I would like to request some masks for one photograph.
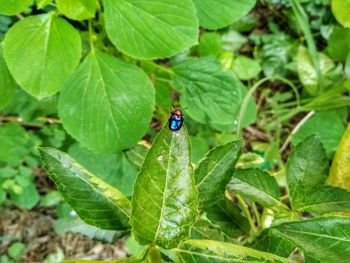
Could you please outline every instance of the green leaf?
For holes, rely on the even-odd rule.
[[[56,205],[63,200],[61,194],[56,191],[49,191],[40,201],[40,206],[45,207],[51,207]]]
[[[209,144],[207,139],[199,136],[190,136],[190,140],[192,148],[191,157],[192,155],[192,163],[197,163],[201,160],[202,160],[204,156],[205,156],[209,149]]]
[[[274,231],[278,231],[278,234],[282,236],[304,251],[308,255],[322,262],[331,262],[348,263],[350,256],[349,244],[350,242],[350,217],[319,217],[321,218],[308,219],[308,220],[285,223],[273,227]]]
[[[245,56],[239,56],[235,59],[234,64],[234,71],[238,78],[242,80],[247,80],[255,78],[258,76],[261,70],[259,63],[257,61]]]
[[[233,1],[217,0],[194,0],[195,5],[197,10],[197,14],[199,19],[200,25],[207,29],[213,30],[225,27],[229,25],[238,20],[248,13],[254,6],[256,4],[256,0],[237,0]]]
[[[117,1],[111,0],[104,0],[106,28],[109,37],[119,50],[132,57],[140,59],[152,59],[169,57],[186,50],[197,43],[198,31],[198,22],[196,16],[195,8],[191,0],[178,0],[175,2],[172,0],[150,0],[146,1],[134,0],[121,0]]]
[[[206,240],[209,239],[219,241],[228,242],[232,242],[232,239],[223,232],[219,227],[219,226],[215,225],[207,220],[201,219],[199,219],[191,229],[191,239],[202,239]],[[238,229],[233,229],[236,230]]]
[[[15,243],[13,243],[8,249],[8,254],[12,259],[16,260],[16,261],[20,259],[20,257],[24,255],[25,251],[25,245],[23,243],[17,242]]]
[[[205,209],[206,214],[208,219],[214,224],[220,227],[220,230],[228,236],[232,238],[236,238],[245,233],[249,233],[250,228],[249,223],[247,219],[241,215],[241,211],[239,207],[230,200],[226,198],[221,200],[217,203],[212,206]],[[213,239],[209,237],[208,239]]]
[[[215,148],[208,152],[205,158],[200,162],[195,170],[195,178],[199,194],[199,205],[201,208],[210,206],[221,200],[227,184],[230,180],[236,163],[241,153],[242,147],[242,141],[238,140],[226,144]]]
[[[119,230],[127,230],[130,228],[128,222],[131,206],[130,201],[119,191],[87,171],[75,161],[66,154],[55,149],[51,148],[39,148],[45,168],[48,172],[50,177],[55,183],[58,189],[66,200],[83,220],[87,223],[104,229]]]
[[[38,9],[44,9],[47,5],[51,4],[53,0],[36,0],[36,4]]]
[[[300,197],[301,193],[299,192],[303,189],[307,191],[311,190],[320,185],[323,184],[326,179],[328,172],[329,165],[327,157],[324,149],[319,137],[314,135],[308,137],[296,146],[288,159],[287,166],[286,165],[287,180],[289,191],[292,201],[292,206],[298,206],[297,201]]]
[[[32,95],[40,99],[54,94],[62,88],[63,84],[72,73],[79,62],[81,55],[81,40],[78,32],[67,22],[63,19],[52,14],[41,14],[43,15],[30,16],[18,22],[7,32],[4,44],[4,53],[6,61],[13,76],[17,83],[26,91]]]
[[[244,170],[236,170],[230,182],[227,186],[228,189],[251,200],[256,202],[265,207],[272,207],[276,206],[281,205],[280,200],[279,202],[280,194],[279,186],[275,178],[266,172],[259,169],[246,169]]]
[[[329,184],[340,187],[346,189],[350,192],[349,180],[350,182],[350,151],[349,153],[350,145],[350,124],[349,124],[342,138],[338,148],[335,156],[333,160],[328,179]]]
[[[128,233],[129,231],[123,231],[106,230],[84,223],[81,219],[77,218],[73,219],[74,218],[60,218],[54,221],[54,226],[55,232],[61,235],[68,232],[73,233],[77,233],[88,237],[92,239],[110,243],[114,242]]]
[[[268,253],[256,250],[246,247],[229,243],[222,242],[210,240],[189,240],[182,243],[180,247],[176,249],[181,262],[190,263],[195,263],[199,262],[203,263],[212,262],[218,263],[231,262],[269,262],[273,263],[292,262],[287,259]]]
[[[307,137],[313,134],[317,134],[323,144],[329,159],[332,159],[337,149],[343,134],[345,131],[344,122],[338,111],[332,110],[334,111],[326,111],[318,112],[299,129],[292,139],[292,145],[295,146]]]
[[[146,132],[153,113],[155,101],[155,96],[154,89],[151,82],[145,73],[139,68],[132,64],[123,61],[119,59],[103,53],[98,52],[96,53],[90,53],[76,71],[66,83],[60,95],[59,104],[59,110],[62,121],[65,128],[69,133],[86,147],[95,152],[102,153],[113,153],[133,146]]]
[[[148,148],[145,146],[141,144],[138,144],[129,150],[125,152],[125,155],[129,162],[134,165],[137,169],[139,172],[140,168],[141,170],[142,164],[148,151]]]
[[[130,222],[135,239],[142,245],[153,243],[165,248],[171,248],[175,247],[183,240],[189,237],[191,227],[195,222],[197,215],[197,190],[195,184],[190,155],[190,146],[186,126],[176,132],[170,131],[166,124],[155,139],[151,148],[147,154],[141,170],[137,178],[134,188],[134,192],[132,200],[132,210]]]
[[[1,93],[0,100],[0,109],[1,109],[7,106],[11,101],[14,96],[16,87],[16,84],[12,76],[9,71],[6,63],[3,56],[3,49],[1,44],[0,47],[0,95]]]
[[[344,61],[347,57],[348,54],[350,50],[350,43],[349,45],[350,39],[350,29],[347,29],[339,27],[335,27],[332,32],[328,40],[328,45],[327,50],[330,56],[335,59],[337,60]]]
[[[350,1],[348,0],[332,0],[332,11],[338,22],[345,27],[350,27],[350,19],[348,11],[349,11],[350,7]]]
[[[296,209],[307,212],[321,214],[333,212],[350,212],[350,192],[340,188],[328,186],[322,186],[302,194],[305,196],[301,199],[298,199],[298,203],[293,207]],[[302,189],[299,190],[303,193]],[[301,195],[301,193],[298,194]]]
[[[96,8],[96,0],[56,0],[57,7],[59,11],[67,17],[74,20],[83,20],[87,19],[92,18],[95,16]]]
[[[198,48],[198,51],[201,56],[212,56],[217,57],[215,56],[219,55],[222,50],[222,42],[220,34],[216,32],[206,32],[201,35],[201,36]]]
[[[29,7],[33,2],[33,0],[0,0],[0,14],[9,15],[14,15],[19,13],[23,11]]]
[[[129,163],[123,153],[119,152],[115,154],[97,154],[90,151],[83,147],[78,144],[73,144],[69,149],[68,154],[73,158],[82,165],[93,174],[95,175],[107,183],[121,191],[125,196],[131,196],[133,189],[133,185],[136,179],[137,172],[133,166]]]
[[[25,147],[28,142],[29,138],[27,133],[22,127],[17,124],[13,123],[8,123],[0,127],[0,140],[1,144],[0,151],[0,161],[10,161],[14,159],[20,159],[24,158],[27,153],[27,151]]]
[[[39,194],[33,182],[24,187],[21,187],[21,191],[18,191],[18,192],[14,189],[13,189],[9,191],[11,198],[12,201],[18,206],[22,208],[30,209],[32,208],[39,202],[40,198]]]
[[[317,95],[317,76],[316,71],[312,63],[308,50],[304,47],[300,45],[296,59],[297,65],[297,69],[300,80],[307,92],[312,95]],[[332,60],[323,53],[317,53],[319,62],[320,68],[322,75],[325,75],[335,66]]]
[[[296,247],[283,237],[280,236],[277,232],[272,229],[264,229],[260,234],[250,245],[249,243],[249,247],[259,250],[275,254],[276,255],[283,257],[287,257],[292,253],[295,248]]]
[[[181,98],[181,105],[184,107],[190,107],[185,111],[189,116],[198,122],[211,125],[214,128],[221,130],[223,125],[232,125],[242,98],[241,93],[241,84],[232,73],[223,71],[222,67],[219,62],[215,58],[205,57],[207,58],[194,59],[181,63],[174,68],[175,74],[174,78],[176,87],[180,89],[184,88]]]

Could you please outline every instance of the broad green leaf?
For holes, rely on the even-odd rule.
[[[238,140],[226,144],[215,148],[208,152],[205,158],[200,162],[195,170],[195,178],[197,186],[199,197],[199,205],[201,208],[210,206],[221,200],[227,184],[230,180],[236,163],[241,153],[242,147],[242,141]]]
[[[203,137],[199,136],[190,136],[190,139],[192,151],[192,163],[197,163],[201,160],[202,160],[204,156],[205,156],[209,149],[209,144],[207,139]]]
[[[248,13],[254,6],[256,4],[256,0],[237,0],[233,1],[219,0],[194,0],[195,5],[197,10],[197,14],[199,19],[200,25],[207,29],[213,30],[225,27],[229,25],[238,20]]]
[[[155,100],[154,90],[151,82],[145,73],[139,68],[132,64],[123,61],[119,59],[103,53],[98,52],[96,53],[90,53],[76,71],[66,83],[60,95],[59,104],[59,112],[65,129],[75,138],[85,146],[95,152],[102,153],[113,153],[131,147],[145,134],[152,116]]]
[[[329,165],[327,156],[319,137],[312,135],[305,139],[294,148],[290,156],[289,156],[286,168],[287,180],[289,191],[292,201],[292,205],[298,207],[296,200],[300,200],[301,190],[309,191],[322,184],[323,184],[327,177]]]
[[[73,144],[69,149],[68,154],[93,174],[112,186],[116,188],[120,191],[127,196],[131,196],[133,189],[133,185],[136,179],[137,172],[135,168],[130,164],[122,152],[119,152],[115,154],[98,154],[94,153],[83,147],[78,144]]]
[[[0,151],[0,161],[10,161],[18,158],[20,159],[24,158],[27,152],[26,145],[29,140],[28,134],[26,132],[22,127],[17,124],[13,123],[8,123],[4,125],[0,125],[0,140],[1,144]]]
[[[200,123],[209,124],[214,128],[220,129],[225,125],[233,125],[235,116],[240,104],[242,98],[241,93],[241,84],[232,73],[223,71],[222,67],[219,62],[213,58],[208,57],[199,59],[192,59],[182,63],[174,67],[175,74],[174,78],[175,82],[175,86],[179,89],[184,89],[181,98],[181,104],[184,108],[187,107],[186,112],[189,116]]]
[[[312,63],[308,50],[304,46],[299,46],[298,53],[296,57],[297,69],[300,80],[307,92],[312,95],[317,95],[317,76],[316,71]],[[325,75],[335,66],[332,60],[323,53],[318,53],[318,58],[322,75]]]
[[[18,22],[7,32],[4,44],[4,53],[6,61],[13,76],[17,83],[27,92],[40,99],[54,94],[62,88],[64,83],[73,72],[75,68],[78,64],[81,56],[81,40],[78,32],[65,20],[50,13],[51,14],[45,14],[30,16]]]
[[[33,0],[0,0],[0,14],[9,15],[14,15],[23,11],[29,7],[33,2]]]
[[[202,239],[206,240],[209,239],[219,241],[227,242],[231,242],[233,241],[231,237],[227,236],[224,232],[220,230],[219,226],[215,225],[207,220],[201,219],[199,219],[191,229],[191,239]]]
[[[269,229],[269,228],[262,231],[249,246],[250,247],[258,250],[267,252],[283,257],[287,257],[292,253],[295,248],[295,245],[291,244],[288,240],[282,237],[276,232],[272,229]]]
[[[198,51],[201,56],[212,56],[217,57],[215,56],[219,55],[222,50],[222,42],[220,34],[216,32],[206,32],[201,35],[201,36],[198,48]]]
[[[279,200],[280,194],[279,186],[275,178],[266,172],[259,169],[246,169],[244,170],[236,170],[230,182],[227,186],[228,190],[232,191],[249,199],[256,202],[265,207],[271,207],[281,205]]]
[[[320,139],[323,144],[329,159],[332,159],[337,149],[343,134],[345,131],[344,122],[342,118],[337,111],[333,110],[334,111],[326,111],[318,112],[299,129],[292,139],[292,145],[295,146],[307,137],[313,134],[319,135]]]
[[[130,227],[128,223],[131,207],[130,201],[120,192],[97,177],[87,171],[74,160],[64,153],[52,148],[39,148],[45,168],[48,172],[50,177],[55,183],[58,189],[65,199],[77,213],[81,219],[87,223],[104,229],[117,230],[128,230]]]
[[[0,95],[1,93],[0,100],[0,109],[1,109],[8,105],[11,101],[14,96],[16,87],[16,84],[12,76],[9,71],[6,63],[3,56],[3,49],[1,45],[0,46]]]
[[[106,230],[87,224],[78,218],[60,218],[54,221],[54,226],[55,232],[62,235],[68,232],[73,233],[77,233],[88,237],[92,239],[110,243],[112,243],[119,239],[128,233],[128,231],[124,231]]]
[[[7,252],[9,256],[13,259],[17,261],[21,258],[20,257],[24,255],[26,246],[23,243],[17,242],[14,243],[10,245],[12,246],[9,246]]]
[[[106,28],[109,37],[119,50],[132,57],[140,59],[152,59],[169,57],[186,50],[197,43],[198,31],[198,23],[195,8],[191,0],[178,0],[175,2],[172,0],[150,0],[146,1],[138,0],[104,0]]]
[[[197,215],[197,190],[195,184],[190,155],[190,146],[186,126],[176,132],[170,131],[166,124],[155,139],[151,148],[147,154],[141,170],[137,178],[134,188],[134,192],[132,200],[132,209],[130,222],[135,239],[141,244],[144,245],[152,243],[165,248],[171,248],[175,247],[183,240],[189,237],[191,227],[195,222]]]
[[[226,198],[221,200],[217,203],[212,206],[205,209],[206,215],[209,220],[214,224],[220,227],[220,230],[225,233],[229,237],[236,238],[245,233],[249,233],[250,226],[247,219],[241,215],[241,211],[239,207],[230,200]],[[211,239],[210,237],[206,239]]]
[[[302,198],[300,192],[299,194],[300,198],[293,208],[303,211],[313,213],[321,214],[333,212],[350,212],[350,192],[340,188],[329,186],[322,186],[316,188],[313,190],[307,192],[303,192],[303,188],[298,190],[302,192]]]
[[[261,70],[259,63],[257,61],[245,56],[239,56],[235,59],[234,64],[234,71],[237,77],[242,80],[247,80],[255,78],[258,76]]]
[[[350,256],[350,217],[319,217],[321,218],[308,219],[308,220],[284,223],[272,228],[280,235],[291,242],[296,246],[302,249],[305,253],[322,262],[327,262],[348,263]]]
[[[349,45],[350,39],[350,29],[343,28],[339,27],[335,27],[332,32],[328,40],[328,45],[327,50],[330,56],[335,59],[337,60],[344,61],[347,57],[348,54],[350,50],[350,43]]]
[[[332,11],[338,22],[345,27],[350,27],[350,19],[349,15],[350,5],[350,1],[348,0],[332,0]]]
[[[96,0],[56,0],[57,7],[60,12],[69,18],[75,20],[84,20],[89,18],[93,18],[95,16],[96,8]]]
[[[216,241],[210,240],[189,240],[182,243],[179,248],[175,249],[181,261],[185,263],[195,263],[199,262],[204,263],[208,263],[241,262],[239,263],[248,262],[261,262],[282,263],[292,262],[287,259],[268,253],[259,251],[254,249],[230,243]]]
[[[349,186],[350,178],[350,150],[349,152],[350,146],[350,123],[348,126],[342,138],[334,158],[333,160],[328,179],[329,184],[340,187],[346,189],[350,192],[350,184]]]

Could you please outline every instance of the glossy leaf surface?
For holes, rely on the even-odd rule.
[[[76,20],[82,20],[90,18],[92,18],[95,16],[96,8],[96,0],[56,0],[58,10],[66,16],[71,19]]]
[[[227,186],[228,189],[233,192],[248,198],[251,200],[256,202],[265,207],[270,207],[277,206],[281,204],[279,200],[280,196],[279,186],[275,178],[267,173],[259,169],[246,169],[244,170],[236,170],[230,182]]]
[[[138,0],[104,0],[104,4],[106,21],[106,29],[109,37],[119,50],[132,57],[140,59],[152,59],[169,57],[181,52],[189,48],[197,43],[198,29],[198,23],[194,6],[191,0],[178,0],[175,2],[172,0],[150,0],[146,1]]]
[[[155,100],[154,90],[152,84],[146,74],[140,69],[134,65],[123,61],[119,59],[103,53],[98,52],[89,54],[81,65],[66,83],[60,95],[59,106],[59,112],[65,129],[75,138],[85,146],[95,152],[102,153],[113,153],[132,146],[142,137],[147,130],[152,116]]]
[[[186,111],[189,116],[200,123],[208,124],[220,130],[225,126],[231,125],[231,130],[233,130],[234,124],[234,120],[242,98],[241,91],[241,84],[232,73],[223,71],[221,64],[214,58],[207,57],[199,59],[192,59],[182,63],[174,67],[175,75],[174,77],[176,89],[184,90],[181,97],[181,104],[184,108],[190,106]],[[226,126],[223,130],[227,130]]]
[[[241,153],[242,147],[242,141],[234,141],[224,145],[216,147],[209,152],[204,159],[200,162],[195,170],[195,178],[198,190],[199,198],[199,203],[200,207],[208,207],[212,205],[222,198],[225,188],[227,184],[230,180],[236,163]]]
[[[197,14],[199,18],[200,25],[207,29],[218,29],[229,25],[238,20],[245,15],[255,6],[256,0],[237,0],[233,1],[217,0],[194,0],[195,5],[197,10]]]
[[[269,253],[263,252],[239,245],[235,245],[231,243],[221,242],[210,240],[189,240],[182,243],[180,247],[176,249],[181,262],[190,263],[195,263],[199,262],[204,263],[209,263],[240,262],[240,263],[247,262],[268,262],[275,263],[290,262],[289,260]]]
[[[15,81],[10,73],[6,63],[3,56],[3,49],[1,45],[0,46],[0,97],[0,109],[8,105],[11,101],[15,93],[16,85]]]
[[[33,2],[33,0],[0,0],[0,14],[9,15],[14,15],[23,11],[30,6]]]
[[[350,255],[350,217],[321,217],[318,218],[281,224],[275,227],[273,227],[274,231],[278,231],[279,234],[299,247],[307,254],[314,258],[323,262],[335,262],[344,263],[348,262]]]
[[[70,206],[76,211],[80,218],[87,223],[104,229],[117,230],[127,230],[130,228],[128,223],[131,207],[130,201],[119,191],[87,171],[74,160],[64,153],[52,148],[39,148],[45,168],[48,172],[50,177],[55,183],[58,189]]]
[[[190,155],[190,146],[186,127],[182,127],[178,132],[171,132],[166,124],[154,140],[152,147],[147,154],[141,170],[137,178],[134,188],[134,194],[132,200],[132,210],[130,222],[136,240],[142,245],[153,243],[166,248],[171,248],[175,247],[183,240],[189,237],[191,227],[194,223],[197,216],[197,190],[195,184]]]
[[[26,91],[32,95],[40,99],[54,94],[62,88],[63,84],[72,73],[79,62],[81,54],[81,40],[78,32],[67,22],[63,19],[52,14],[40,14],[42,15],[31,16],[19,21],[7,32],[4,44],[4,53],[6,61],[13,76],[17,83]]]

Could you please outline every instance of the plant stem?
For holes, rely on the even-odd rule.
[[[255,218],[257,222],[259,228],[261,225],[260,219],[260,215],[259,213],[255,202],[252,202],[252,206],[254,213]]]
[[[159,70],[160,71],[162,71],[169,74],[170,75],[174,74],[174,72],[170,69],[166,67],[160,65],[152,61],[144,61],[144,62],[149,64],[153,66]]]
[[[236,195],[236,196],[245,216],[246,216],[250,226],[254,234],[257,234],[258,232],[254,222],[249,211],[248,206],[244,200],[240,195]]]
[[[254,84],[252,88],[251,87],[245,96],[244,95],[240,109],[236,133],[239,138],[241,135],[242,121],[246,111],[249,101],[250,98],[260,85],[267,81],[279,80],[287,84],[293,89],[294,93],[295,93],[297,106],[301,105],[300,104],[300,96],[298,91],[294,84],[290,81],[282,77],[265,77]]]
[[[91,20],[88,20],[89,37],[90,45],[90,49],[92,53],[95,53],[95,50],[93,42],[94,42],[93,39],[93,32]]]
[[[280,150],[280,153],[283,153],[286,149],[293,137],[306,122],[315,114],[315,111],[312,111],[308,113],[294,128],[285,141],[283,145]]]
[[[317,80],[319,93],[322,93],[323,89],[322,80],[322,75],[320,67],[318,55],[317,50],[309,24],[307,16],[301,4],[296,0],[289,0],[290,3],[297,20],[300,27],[305,37],[307,44],[312,63],[315,69],[317,77]]]

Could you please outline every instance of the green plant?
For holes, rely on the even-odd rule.
[[[346,262],[349,256],[347,250],[349,217],[336,216],[317,216],[329,213],[350,211],[350,193],[345,190],[325,184],[329,170],[327,156],[319,137],[312,135],[299,143],[289,157],[286,169],[289,195],[281,196],[279,187],[275,178],[265,171],[254,168],[233,170],[241,152],[241,141],[235,141],[212,149],[193,171],[191,160],[189,140],[186,127],[177,132],[172,132],[165,126],[155,139],[144,160],[136,181],[131,201],[119,191],[91,174],[66,154],[52,148],[40,148],[45,167],[65,199],[85,222],[100,228],[118,233],[119,237],[131,231],[136,240],[142,245],[149,245],[142,256],[125,259],[120,262],[159,262],[163,261],[199,262],[239,260],[243,261],[292,262],[286,258],[298,246],[299,252],[322,262],[335,259],[339,262]],[[239,236],[245,236],[240,242],[229,243]],[[306,212],[315,217],[311,219],[303,218]],[[247,202],[252,206],[254,218],[251,214]],[[257,209],[257,204],[262,208],[262,212]],[[172,253],[176,253],[176,259]]]

